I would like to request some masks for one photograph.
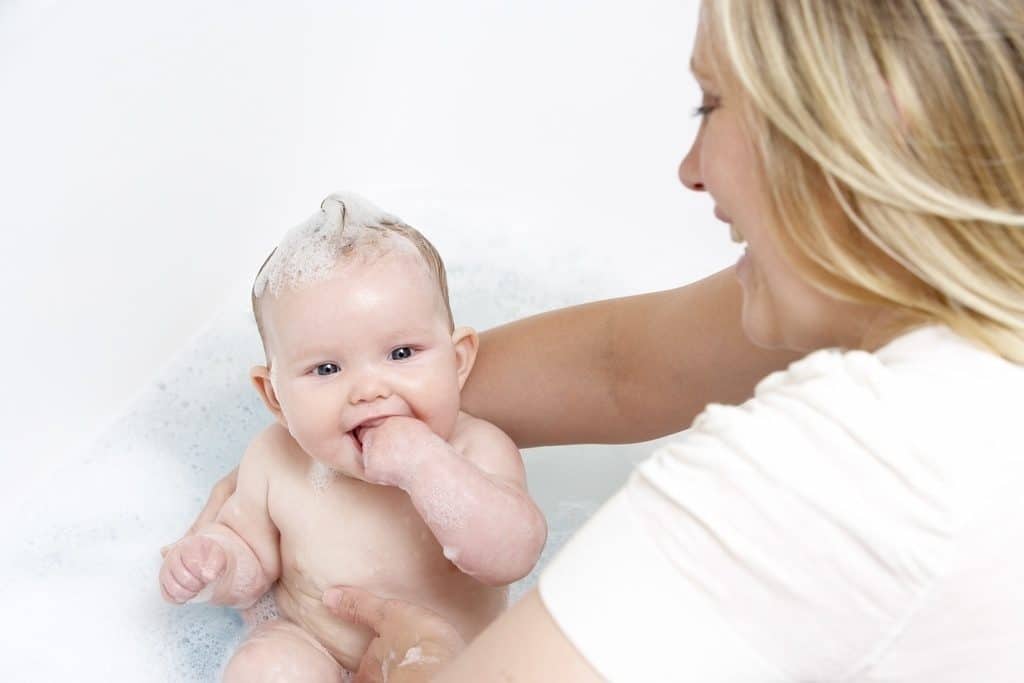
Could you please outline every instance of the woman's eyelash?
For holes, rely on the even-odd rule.
[[[705,117],[715,109],[715,105],[706,104],[702,104],[702,105],[695,107],[693,111],[693,116],[698,117]]]

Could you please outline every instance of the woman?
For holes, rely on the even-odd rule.
[[[717,0],[704,5],[691,67],[704,92],[701,130],[679,170],[684,186],[711,194],[718,216],[748,249],[734,270],[681,290],[572,309],[498,329],[483,339],[485,353],[466,398],[468,408],[503,426],[522,444],[647,438],[679,429],[704,401],[740,399],[759,373],[782,365],[787,357],[752,351],[739,340],[738,329],[756,346],[809,354],[761,382],[742,406],[711,405],[677,441],[655,453],[550,564],[535,589],[467,647],[447,625],[420,609],[349,588],[324,594],[339,616],[369,625],[378,632],[356,680],[436,681],[755,681],[788,680],[1011,681],[1024,672],[1024,521],[1018,494],[1024,484],[1024,456],[1016,428],[1024,371],[1024,7],[1006,1]],[[532,394],[511,398],[495,389],[510,373]],[[742,287],[741,311],[731,277]]]

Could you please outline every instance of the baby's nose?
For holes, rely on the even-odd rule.
[[[363,372],[353,379],[350,392],[350,402],[353,404],[364,402],[370,402],[382,398],[386,398],[392,394],[388,383],[385,378],[378,373],[370,372]]]

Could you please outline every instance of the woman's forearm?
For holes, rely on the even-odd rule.
[[[757,381],[770,371],[784,367],[795,355],[758,349],[744,337],[740,320],[741,293],[731,269],[678,289],[591,303],[537,315],[483,332],[477,362],[463,393],[463,409],[500,426],[522,447],[566,443],[618,443],[642,441],[685,429],[708,402],[738,402],[748,397]]]

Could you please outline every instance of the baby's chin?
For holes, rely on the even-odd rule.
[[[362,455],[360,445],[351,433],[346,433],[339,439],[333,442],[329,448],[318,449],[314,451],[305,448],[307,453],[316,464],[346,476],[363,479]]]

